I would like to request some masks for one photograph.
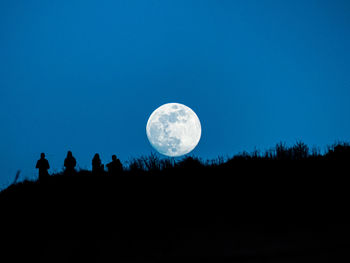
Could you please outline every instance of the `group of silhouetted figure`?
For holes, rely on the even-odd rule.
[[[48,171],[50,167],[48,160],[45,157],[45,153],[41,153],[41,158],[36,162],[36,167],[39,171],[39,180],[48,177],[49,175]],[[64,161],[64,175],[70,175],[75,174],[76,160],[73,155],[71,151],[68,151],[67,155]],[[122,164],[116,155],[112,155],[112,161],[106,165],[109,175],[120,175],[123,170]],[[99,175],[104,173],[104,166],[101,161],[100,157],[97,152],[92,159],[92,175]]]

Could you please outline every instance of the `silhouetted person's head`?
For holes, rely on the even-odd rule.
[[[41,155],[41,159],[44,159],[45,157],[45,153],[41,153],[40,157]]]
[[[114,162],[117,158],[116,155],[112,155],[112,159]]]
[[[67,157],[72,157],[72,152],[70,151],[67,152]]]
[[[99,154],[97,152],[94,156],[94,159],[100,159]]]

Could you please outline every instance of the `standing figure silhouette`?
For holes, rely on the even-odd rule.
[[[112,162],[109,163],[105,166],[107,166],[109,175],[120,175],[122,173],[123,169],[123,167],[120,161],[117,157],[116,155],[112,155]]]
[[[92,161],[92,173],[95,174],[102,174],[102,173],[104,170],[104,165],[102,164],[98,153],[96,153],[93,158]]]
[[[41,158],[37,161],[36,166],[37,169],[39,169],[39,180],[41,180],[49,176],[48,171],[49,167],[50,169],[49,163],[47,159],[45,159],[45,154],[43,153],[41,153]]]
[[[70,174],[74,174],[75,172],[76,160],[73,156],[71,151],[69,151],[68,150],[67,155],[64,161],[64,165],[65,169],[64,173],[68,175]]]

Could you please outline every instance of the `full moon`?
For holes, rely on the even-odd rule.
[[[197,145],[201,136],[201,125],[198,117],[194,111],[185,105],[177,103],[167,103],[156,109],[149,117],[146,128],[146,134],[151,145],[161,154],[172,157],[176,157],[184,155],[192,151]]]

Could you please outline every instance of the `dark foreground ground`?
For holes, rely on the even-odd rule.
[[[347,178],[350,174],[348,162],[304,162],[300,161],[284,162],[279,161],[271,162],[248,161],[215,167],[188,167],[151,173],[127,173],[117,177],[93,176],[87,172],[71,176],[56,175],[45,181],[19,183],[0,193],[1,211],[1,238],[2,242],[0,258],[10,258],[2,262],[34,260],[38,262],[156,262],[165,260],[175,262],[186,260],[200,262],[348,262],[350,249],[349,188]]]

